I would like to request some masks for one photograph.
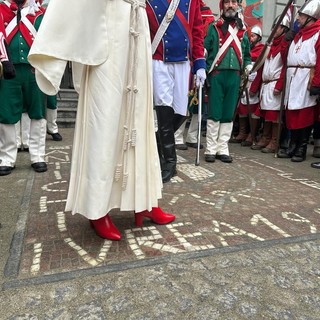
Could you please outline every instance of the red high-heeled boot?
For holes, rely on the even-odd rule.
[[[117,241],[121,239],[121,235],[119,231],[112,222],[109,216],[109,214],[107,214],[107,215],[99,219],[95,220],[90,220],[91,226],[94,228],[97,235],[105,239],[111,240],[115,240]]]
[[[151,212],[146,210],[138,213],[135,213],[135,222],[136,226],[141,227],[143,223],[143,217],[147,217],[151,219],[153,223],[160,224],[167,224],[175,220],[175,215],[169,213],[165,213],[160,207],[153,207]]]

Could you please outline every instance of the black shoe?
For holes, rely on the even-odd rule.
[[[307,143],[303,143],[296,149],[294,154],[291,159],[292,162],[301,162],[306,160]]]
[[[199,144],[195,143],[186,142],[186,145],[189,147],[197,149],[198,145]],[[201,143],[200,145],[200,149],[203,149],[203,145]]]
[[[251,147],[252,150],[260,150],[264,148],[266,146],[264,146],[257,144],[252,144]]]
[[[31,164],[31,165],[34,170],[34,171],[39,172],[43,172],[47,171],[47,164],[44,162],[38,162]]]
[[[18,147],[17,150],[18,153],[22,151],[22,148],[20,147]]]
[[[22,151],[25,152],[29,152],[29,148],[28,147],[24,147]]]
[[[212,162],[210,163],[215,162],[216,156],[215,155],[207,154],[205,156],[205,161],[208,162]]]
[[[218,159],[222,161],[223,162],[227,163],[231,163],[233,160],[231,156],[229,155],[216,155],[216,159]]]
[[[250,141],[245,140],[241,142],[241,146],[246,147],[251,147],[253,143]]]
[[[285,159],[289,158],[292,158],[293,155],[287,151],[289,149],[280,149],[277,154],[278,159],[279,158],[283,158]]]
[[[241,143],[244,141],[241,139],[231,138],[229,141],[229,143]]]
[[[167,169],[162,171],[161,173],[162,175],[162,182],[165,183],[169,182],[171,179],[173,177],[177,175],[177,170],[175,168],[171,168],[170,170]]]
[[[179,150],[187,150],[188,148],[188,146],[187,145],[183,143],[184,144],[175,144],[175,148]]]
[[[56,141],[62,141],[62,136],[57,132],[58,133],[53,133],[47,132],[47,134],[51,135],[53,140]]]
[[[311,167],[313,168],[320,169],[320,162],[313,162],[315,163],[311,163]]]
[[[0,166],[0,176],[3,176],[11,174],[11,173],[14,168],[15,167],[7,166]]]
[[[291,159],[292,162],[302,162],[306,160],[306,156],[304,155],[293,155],[293,157]]]

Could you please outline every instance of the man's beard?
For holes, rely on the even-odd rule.
[[[224,16],[227,18],[231,18],[236,16],[237,12],[232,9],[229,9],[225,11]]]

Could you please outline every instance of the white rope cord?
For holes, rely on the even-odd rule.
[[[131,24],[130,29],[129,55],[128,76],[127,83],[126,112],[122,145],[121,162],[117,165],[115,173],[115,180],[119,181],[122,172],[122,189],[125,190],[127,186],[128,174],[127,168],[128,168],[129,149],[136,146],[136,130],[134,127],[134,119],[135,103],[136,101],[135,96],[138,91],[137,84],[137,53],[139,32],[137,31],[139,19],[139,7],[146,7],[145,2],[141,2],[136,0],[123,0],[126,2],[130,3],[132,7],[131,11],[130,24]]]
[[[88,95],[89,81],[89,75],[91,67],[87,65],[84,70],[85,74],[85,79],[84,77],[85,83],[80,85],[87,89],[82,91],[83,95],[82,97],[83,101],[83,106],[85,106],[84,111],[83,109],[84,114],[81,123],[76,123],[76,126],[80,126],[80,127],[84,128],[80,130],[78,129],[80,136],[78,140],[79,141],[85,141],[83,136],[86,136],[87,132],[87,127],[86,125],[88,117],[88,111],[89,99]],[[79,161],[77,169],[77,173],[81,178],[83,175],[83,171],[84,163],[83,159],[85,159],[85,149],[82,145],[78,150],[80,150],[78,157]],[[74,202],[74,203],[78,203],[79,199],[78,198],[81,193],[80,191],[80,187],[81,183],[80,182],[75,185],[76,192],[73,193],[77,196]]]

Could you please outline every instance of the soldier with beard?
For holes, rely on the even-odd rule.
[[[207,123],[207,133],[206,140],[207,144],[205,152],[205,161],[210,162],[214,162],[216,158],[227,163],[232,162],[232,158],[229,154],[228,142],[231,136],[233,124],[233,117],[236,106],[237,105],[241,73],[245,69],[251,67],[250,44],[246,29],[243,22],[238,15],[238,10],[239,4],[237,0],[220,0],[221,17],[217,22],[209,26],[208,33],[205,39],[205,47],[208,53],[207,61],[208,81],[210,86],[208,91],[209,101],[209,107]],[[252,74],[252,78],[256,75]]]
[[[9,53],[16,71],[16,78],[11,80],[1,79],[0,96],[0,158],[1,162],[0,167],[0,174],[1,176],[10,174],[15,165],[17,156],[16,133],[15,125],[21,118],[23,110],[26,110],[31,119],[30,132],[30,142],[29,149],[32,168],[37,172],[42,172],[47,171],[47,166],[44,160],[45,150],[46,126],[45,113],[46,109],[45,104],[44,95],[38,87],[35,79],[34,70],[27,60],[28,53],[33,42],[42,19],[43,14],[34,0],[7,0],[0,4],[0,12],[3,16],[8,44]]]

